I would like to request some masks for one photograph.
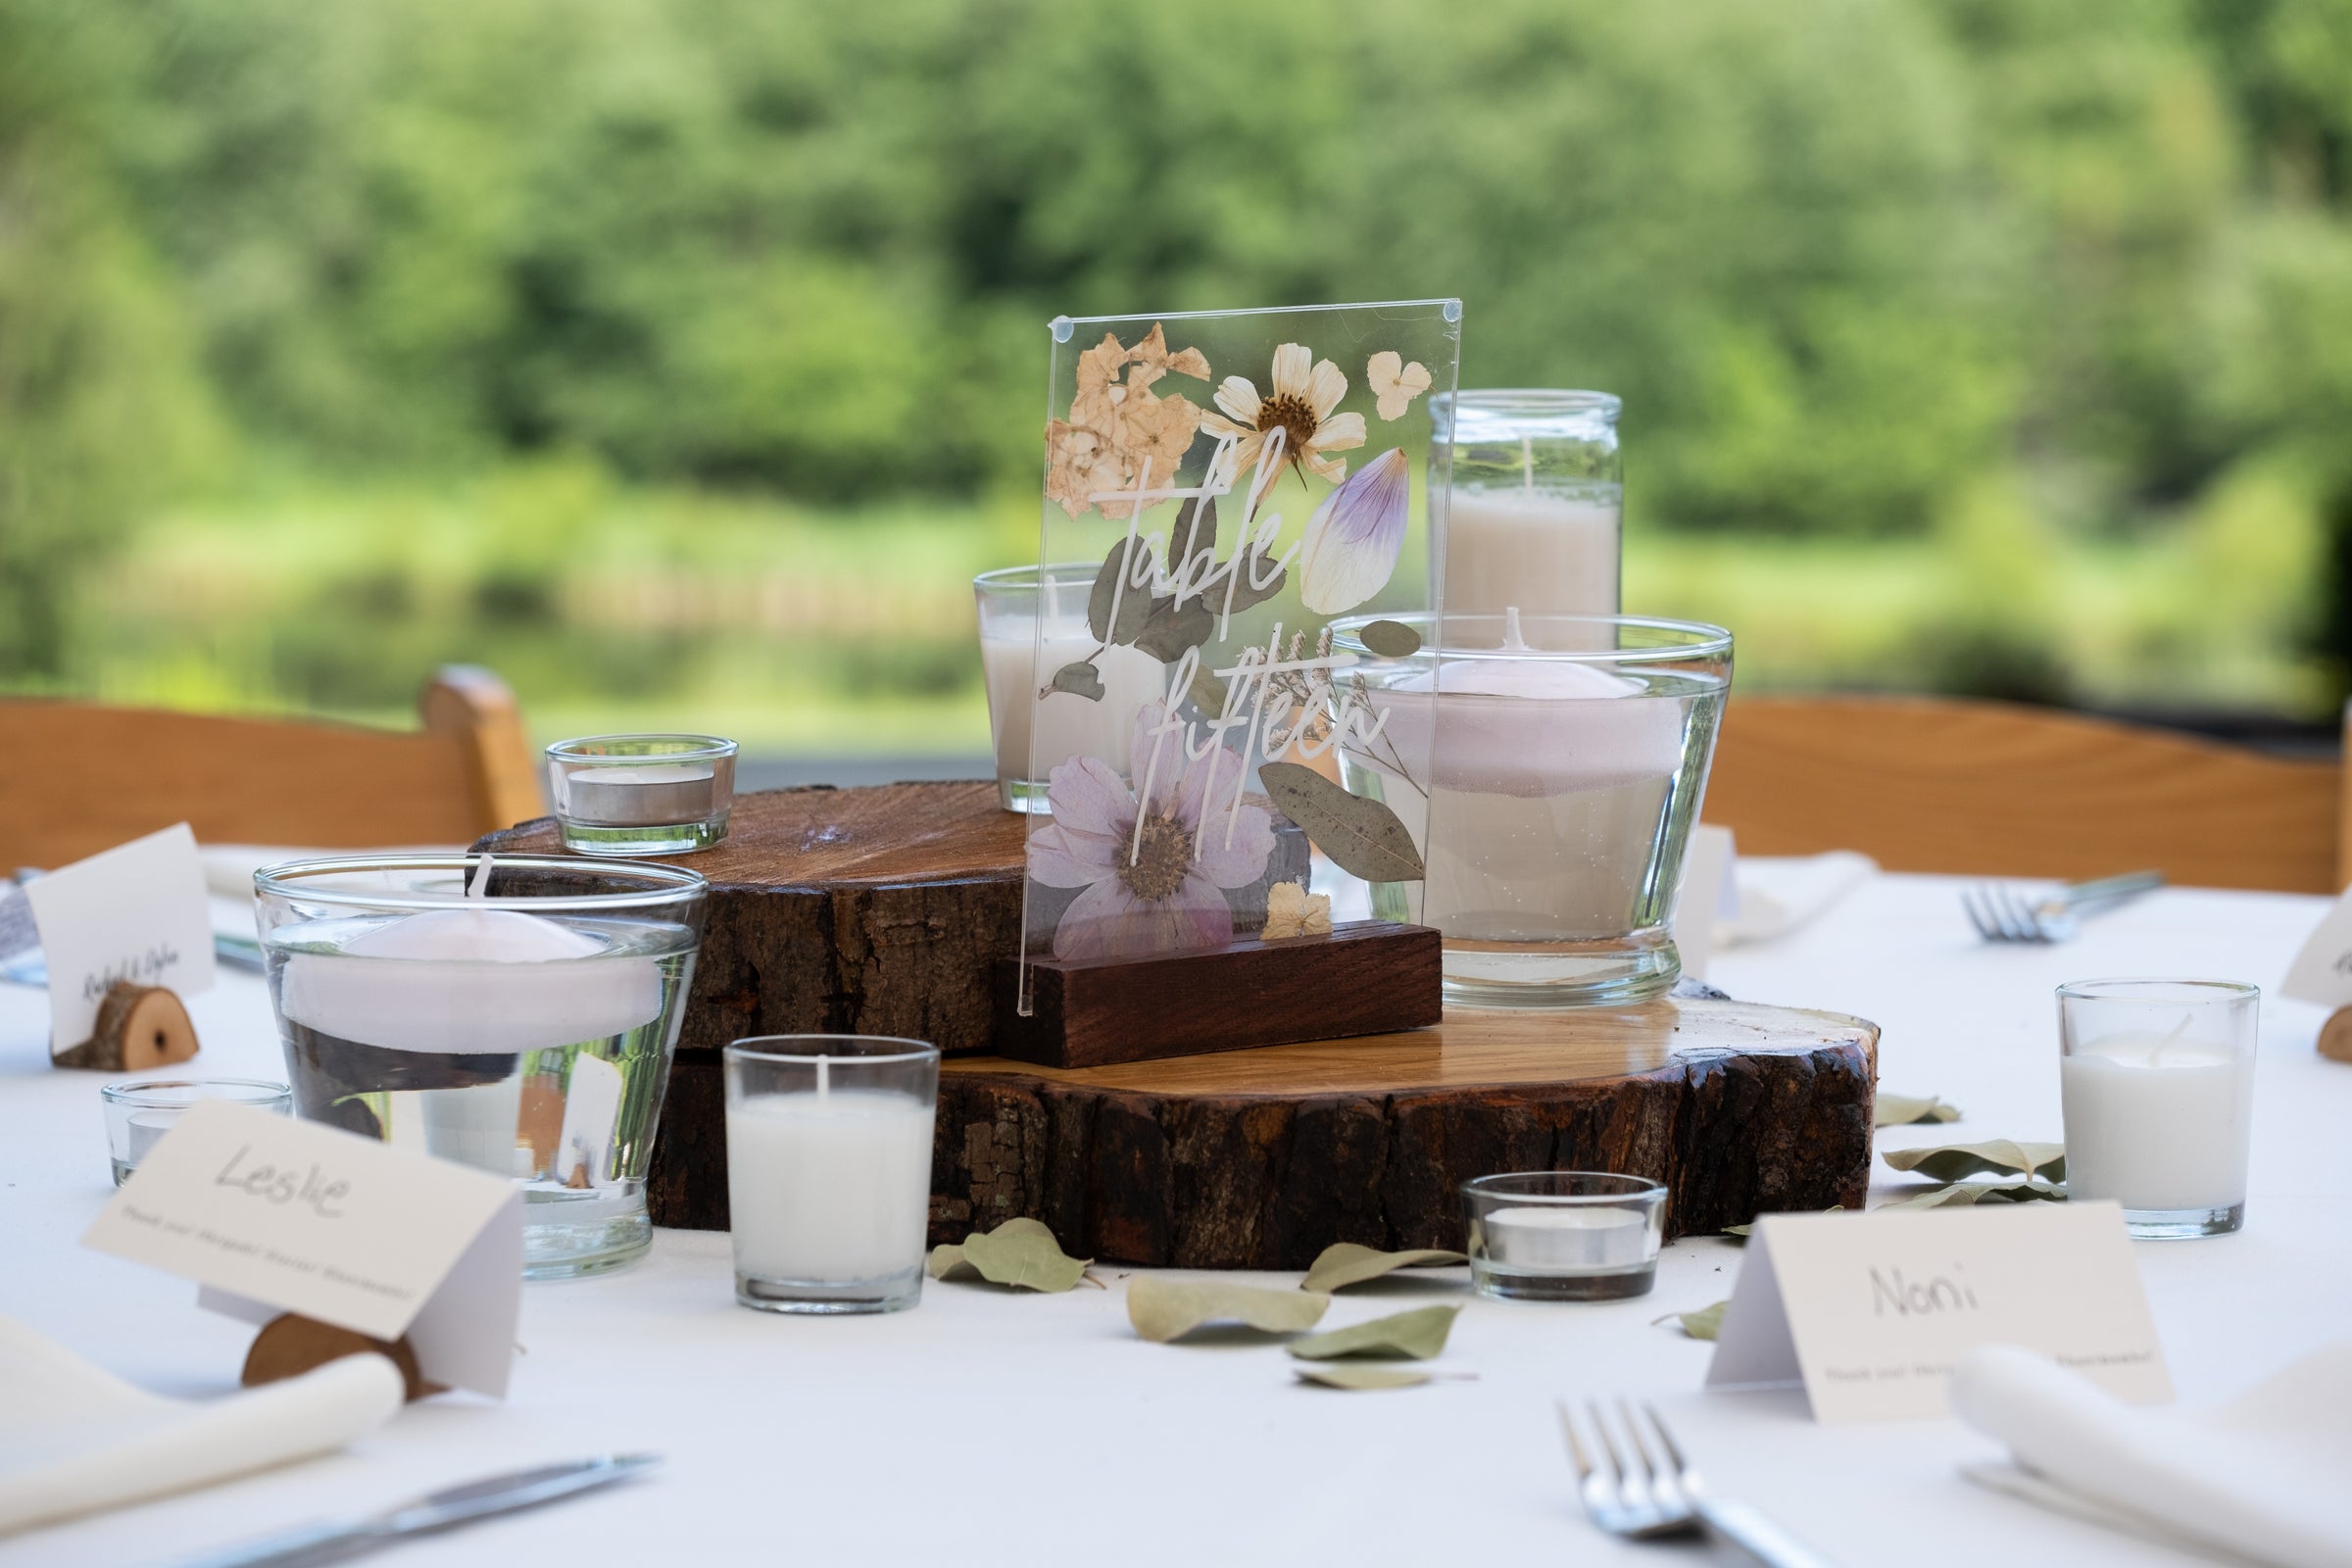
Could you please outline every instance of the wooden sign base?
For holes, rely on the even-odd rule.
[[[1000,962],[999,1051],[1007,1058],[1058,1067],[1084,1067],[1339,1037],[1384,1035],[1435,1025],[1441,1017],[1441,938],[1435,928],[1363,921],[1340,926],[1328,935],[1266,941],[1243,938],[1225,949],[1113,962],[1042,959],[1031,962],[1033,1013],[1022,1018],[1012,1004],[1018,969],[1010,959]]]
[[[405,1337],[388,1343],[297,1314],[285,1313],[265,1324],[251,1347],[242,1370],[241,1384],[250,1387],[295,1377],[346,1356],[373,1350],[392,1360],[403,1378],[406,1401],[413,1402],[445,1390],[421,1378],[413,1348]]]

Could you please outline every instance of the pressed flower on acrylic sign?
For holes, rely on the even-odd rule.
[[[1401,450],[1393,448],[1370,462],[1326,497],[1308,521],[1302,542],[1301,602],[1307,610],[1328,615],[1344,612],[1365,602],[1387,585],[1397,563],[1406,530],[1409,507],[1409,467]]]
[[[1366,383],[1376,397],[1378,416],[1385,421],[1393,421],[1402,416],[1413,400],[1428,389],[1432,381],[1431,372],[1418,362],[1406,364],[1395,350],[1373,354],[1367,364]]]
[[[1205,382],[1211,373],[1207,360],[1196,347],[1170,353],[1158,323],[1133,347],[1121,346],[1115,333],[1079,356],[1069,418],[1049,420],[1047,495],[1074,518],[1093,506],[1113,519],[1129,516],[1134,504],[1104,497],[1144,485],[1155,490],[1174,487],[1179,466],[1201,425],[1202,410],[1180,394],[1158,395],[1151,389],[1171,371]]]
[[[1251,380],[1230,375],[1216,389],[1215,404],[1225,416],[1205,415],[1200,427],[1213,435],[1233,438],[1235,444],[1224,460],[1224,482],[1229,486],[1255,464],[1273,432],[1282,432],[1279,454],[1297,471],[1309,470],[1336,484],[1346,476],[1346,462],[1328,455],[1363,445],[1366,423],[1358,413],[1334,414],[1348,387],[1347,378],[1330,360],[1315,361],[1304,345],[1285,342],[1273,353],[1271,390],[1261,397]]]

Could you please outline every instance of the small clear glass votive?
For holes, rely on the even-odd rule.
[[[1665,1186],[1642,1177],[1591,1172],[1534,1172],[1483,1176],[1462,1185],[1472,1283],[1481,1294],[1496,1298],[1530,1300],[1596,1300],[1638,1297],[1650,1292],[1661,1243]]]
[[[2072,1200],[2111,1200],[2121,1204],[2132,1236],[2151,1240],[2193,1239],[2235,1232],[2242,1224],[2247,1179],[2260,991],[2255,985],[2212,980],[2105,979],[2072,982],[2058,988],[2067,1191]]]
[[[292,1090],[287,1084],[255,1079],[229,1078],[152,1078],[116,1082],[102,1087],[101,1094],[115,1185],[120,1187],[155,1145],[196,1102],[208,1099],[227,1100],[280,1115],[292,1115]]]
[[[924,1272],[940,1052],[927,1042],[886,1037],[804,1035],[740,1039],[724,1050],[725,1128],[736,1299],[744,1305],[774,1312],[825,1314],[896,1311],[918,1303]]]
[[[646,1178],[704,924],[706,879],[685,867],[564,857],[425,855],[342,858],[286,863],[256,872],[257,905],[268,981],[299,1115],[512,1179],[523,1198],[523,1276],[543,1280],[600,1273],[634,1261],[651,1246]]]
[[[1714,625],[1639,617],[1505,613],[1457,615],[1446,611],[1442,643],[1427,613],[1390,616],[1419,634],[1420,646],[1400,657],[1377,656],[1362,642],[1368,614],[1334,620],[1334,649],[1357,661],[1348,672],[1386,721],[1381,744],[1351,740],[1339,751],[1348,789],[1386,802],[1423,851],[1423,882],[1374,886],[1374,912],[1440,930],[1445,1000],[1456,1006],[1551,1008],[1634,1003],[1671,990],[1682,969],[1671,927],[1691,827],[1699,814],[1733,665],[1733,635]]]
[[[1446,613],[1498,613],[1511,605],[1528,613],[1615,615],[1620,607],[1622,468],[1618,430],[1620,399],[1605,392],[1558,389],[1474,389],[1431,396],[1433,457],[1450,452],[1444,584]],[[1433,460],[1431,473],[1448,471]]]
[[[554,743],[546,752],[555,809],[565,848],[579,854],[621,857],[686,854],[708,849],[725,839],[730,812],[737,743],[720,737],[669,734],[584,737]]]
[[[1001,802],[1009,810],[1048,814],[1047,786],[1053,767],[1074,756],[1099,757],[1123,772],[1126,768],[1135,713],[1142,704],[1164,697],[1167,667],[1132,646],[1105,646],[1087,630],[1088,604],[1100,563],[1068,563],[1043,567],[1024,565],[984,572],[973,580]],[[1103,692],[1100,699],[1051,688],[1057,671],[1090,662]]]

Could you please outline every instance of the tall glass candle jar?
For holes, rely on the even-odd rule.
[[[705,878],[667,865],[569,858],[451,855],[330,858],[265,867],[255,878],[267,974],[299,1115],[510,1177],[523,1193],[525,1277],[550,1278],[600,1272],[633,1260],[651,1245],[644,1181],[704,923]]]
[[[2133,1235],[2143,1239],[2186,1239],[2234,1232],[2242,1223],[2248,1169],[2259,989],[2249,984],[2201,980],[2090,980],[2058,988],[2068,1194],[2073,1199],[2117,1200]]]
[[[1620,612],[1622,471],[1618,435],[1620,400],[1607,392],[1497,388],[1432,397],[1433,448],[1450,451],[1450,487],[1446,515],[1443,601],[1445,614],[1498,614],[1513,605],[1525,614],[1613,615]]]

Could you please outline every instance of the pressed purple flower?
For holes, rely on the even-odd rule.
[[[1270,812],[1256,804],[1230,807],[1243,764],[1238,753],[1220,746],[1198,760],[1186,760],[1178,735],[1153,736],[1167,710],[1146,703],[1136,718],[1130,757],[1139,772],[1150,766],[1156,742],[1159,758],[1146,803],[1100,758],[1075,757],[1053,768],[1048,784],[1053,821],[1032,834],[1028,847],[1028,874],[1049,887],[1085,889],[1066,908],[1055,928],[1053,947],[1057,959],[1129,958],[1184,949],[1223,947],[1232,937],[1232,913],[1223,889],[1247,887],[1262,876],[1274,845]]]
[[[1369,461],[1328,496],[1312,515],[1303,533],[1301,560],[1301,599],[1306,610],[1323,614],[1341,613],[1366,601],[1387,584],[1398,560],[1407,522],[1409,500],[1409,467],[1401,449],[1392,449]]]

